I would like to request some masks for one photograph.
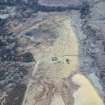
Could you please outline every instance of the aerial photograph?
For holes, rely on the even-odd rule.
[[[0,105],[105,105],[105,0],[0,0]]]

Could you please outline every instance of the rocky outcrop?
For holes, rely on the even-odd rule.
[[[16,100],[17,105],[21,105],[21,100],[23,96],[25,91],[28,78],[29,78],[33,68],[33,64],[35,63],[35,59],[33,57],[32,53],[28,52],[23,49],[26,45],[22,45],[18,42],[17,35],[13,30],[10,30],[10,25],[13,25],[14,28],[18,26],[23,28],[21,25],[25,26],[25,22],[29,25],[35,22],[32,21],[34,20],[38,20],[46,18],[47,15],[55,13],[56,14],[71,14],[72,19],[74,23],[78,37],[80,41],[81,47],[81,72],[88,76],[88,74],[93,73],[95,73],[99,80],[103,88],[102,94],[105,95],[105,42],[105,29],[104,31],[105,23],[105,4],[104,0],[0,0],[0,97],[5,96],[5,91],[6,93],[6,97],[11,95],[12,96],[6,100],[8,100],[5,105],[9,105],[13,104],[9,101],[12,99],[14,100],[13,105]],[[17,93],[19,97],[22,97],[17,99],[16,95]],[[20,91],[17,89],[19,87]],[[20,100],[20,103],[17,102]],[[29,42],[32,43],[33,45],[33,42]],[[22,93],[22,95],[19,94]]]

